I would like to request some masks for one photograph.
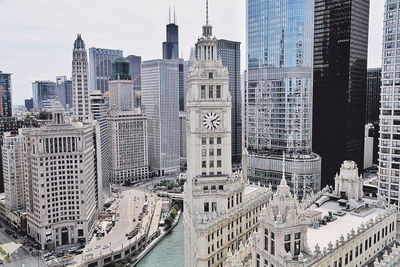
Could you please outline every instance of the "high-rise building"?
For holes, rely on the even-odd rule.
[[[141,64],[142,60],[140,56],[131,55],[126,58],[126,59],[129,63],[130,73],[132,78],[134,94],[135,103],[135,107],[140,107],[141,105]]]
[[[7,132],[3,134],[2,158],[3,174],[4,183],[5,201],[6,206],[7,210],[13,212],[13,211],[22,210],[25,208],[24,193],[23,170],[23,161],[22,157],[23,147],[23,140],[22,136],[18,135],[18,132]]]
[[[100,148],[96,148],[97,152],[101,153],[102,182],[103,194],[106,195],[110,195],[109,167],[110,163],[109,146],[109,135],[107,119],[108,113],[107,109],[108,109],[105,99],[105,96],[99,91],[90,91],[91,113],[94,120],[98,121],[99,131],[100,144]]]
[[[379,147],[378,194],[385,197],[389,203],[399,205],[400,189],[400,111],[399,87],[400,81],[396,63],[396,45],[397,35],[400,34],[400,3],[397,1],[392,1],[386,0],[385,3],[383,47],[382,70],[381,104],[380,117],[380,139]]]
[[[34,109],[43,109],[45,105],[44,101],[49,100],[54,100],[56,97],[56,85],[54,82],[50,81],[35,81],[32,85],[33,105]]]
[[[273,192],[269,188],[247,185],[246,172],[240,172],[232,173],[231,111],[232,101],[229,89],[229,75],[228,70],[217,55],[217,39],[212,36],[212,28],[207,21],[203,29],[203,36],[198,39],[197,47],[198,53],[189,75],[189,88],[186,105],[187,109],[187,173],[180,176],[186,179],[184,194],[184,219],[185,267],[225,266],[225,260],[230,253],[235,254],[240,248],[241,242],[246,242],[250,236],[258,227],[258,215],[262,207],[268,200]],[[246,155],[242,166],[246,170]]]
[[[0,104],[0,116],[5,117],[11,117],[12,115],[12,99],[11,74],[0,71],[0,95],[1,99]]]
[[[97,166],[101,163],[96,162],[96,156],[94,136],[94,128],[92,124],[77,122],[72,124],[64,120],[64,108],[60,102],[56,101],[52,111],[52,122],[39,128],[31,129],[26,128],[19,130],[24,139],[23,161],[24,165],[25,201],[27,217],[27,233],[45,248],[52,249],[57,246],[85,242],[94,229],[97,212],[96,193]]]
[[[314,0],[296,1],[279,1],[247,0],[248,63],[248,73],[245,100],[245,124],[246,145],[249,153],[248,168],[248,174],[250,182],[259,182],[266,185],[271,184],[274,190],[279,185],[282,175],[282,157],[286,153],[287,163],[287,169],[286,178],[289,185],[299,197],[320,189],[321,169],[321,160],[320,156],[312,152],[312,104],[313,85],[312,81],[313,73],[313,10]]]
[[[169,23],[166,27],[166,42],[163,42],[163,59],[178,59],[179,57],[179,29],[177,24],[176,26],[175,10],[174,13],[174,20],[172,24],[171,20],[171,16],[169,19]]]
[[[25,108],[28,110],[26,111],[31,111],[33,108],[33,98],[29,98],[31,99],[25,99]]]
[[[228,69],[229,75],[229,89],[231,94],[232,100],[232,117],[231,115],[232,123],[232,161],[235,163],[240,163],[242,152],[242,124],[241,107],[242,103],[241,80],[241,61],[240,42],[230,41],[229,40],[219,39],[217,48],[218,50],[218,55],[222,61],[223,65]]]
[[[367,70],[367,81],[366,104],[366,116],[365,121],[366,123],[379,124],[380,104],[381,81],[381,77],[382,69],[380,68],[372,68]]]
[[[178,173],[180,169],[179,150],[180,131],[179,122],[179,60],[160,60],[152,60],[143,62],[141,71],[142,81],[142,105],[146,110],[148,121],[148,138],[149,162],[151,170],[157,175],[161,176],[173,173]]]
[[[72,107],[72,82],[71,80],[67,80],[67,76],[59,76],[57,77],[56,78],[56,97],[57,95],[59,101],[61,102],[65,109],[69,111]]]
[[[134,182],[148,178],[149,174],[147,136],[147,118],[143,111],[139,108],[134,108],[133,97],[134,94],[133,89],[132,79],[129,68],[129,62],[122,58],[117,58],[112,64],[112,74],[109,82],[110,104],[110,110],[108,120],[108,127],[110,135],[109,141],[111,162],[110,165],[110,182],[114,184],[118,184]]]
[[[90,90],[100,90],[103,94],[109,90],[108,82],[111,75],[112,61],[119,57],[123,57],[123,51],[119,50],[106,49],[93,47],[89,49],[89,53],[90,75]]]
[[[0,155],[2,155],[3,139],[3,133],[8,132],[14,132],[19,130],[17,129],[24,127],[25,125],[24,121],[20,120],[15,119],[17,118],[11,117],[0,117]],[[0,193],[4,192],[4,187],[3,168],[3,163],[4,162],[0,161]]]
[[[334,176],[343,159],[354,160],[361,171],[363,167],[364,145],[365,110],[367,79],[368,26],[369,22],[369,1],[361,0],[315,0],[314,43],[314,76],[312,133],[313,139],[313,150],[322,157],[322,187],[328,184],[332,185]]]
[[[87,53],[84,42],[82,39],[79,33],[74,43],[73,55],[72,68],[72,101],[73,113],[75,117],[78,121],[89,121],[90,114],[89,80],[88,66]]]

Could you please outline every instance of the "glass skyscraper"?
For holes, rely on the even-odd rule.
[[[56,85],[54,82],[50,81],[35,81],[32,85],[33,103],[33,107],[36,109],[40,109],[44,108],[44,104],[43,101],[50,100],[54,100],[56,97]]]
[[[90,77],[90,90],[100,90],[103,94],[109,90],[108,81],[111,75],[112,61],[116,60],[115,59],[123,56],[123,51],[119,50],[105,49],[93,47],[89,49],[89,55]]]
[[[246,145],[249,153],[248,174],[250,181],[265,184],[271,183],[273,188],[278,185],[282,175],[282,163],[283,153],[287,158],[286,171],[290,178],[288,180],[296,194],[300,195],[320,189],[320,170],[321,158],[312,152],[312,99],[313,87],[312,78],[313,72],[314,0],[247,0],[248,68],[248,81],[245,98],[245,109],[246,123],[245,127]]]
[[[382,73],[381,102],[380,125],[379,162],[379,168],[378,175],[379,181],[378,188],[379,186],[378,194],[387,198],[389,203],[399,205],[400,181],[400,66],[399,62],[400,48],[400,0],[386,0],[385,4],[383,50]]]
[[[0,73],[0,116],[5,117],[11,117],[12,115],[12,108],[11,89],[11,75],[13,74],[3,73],[1,70]]]
[[[66,111],[69,111],[72,107],[72,82],[71,80],[67,80],[67,76],[57,76],[56,79],[56,94],[58,98],[58,99],[61,103]]]

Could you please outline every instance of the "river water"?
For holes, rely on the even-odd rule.
[[[138,263],[137,267],[184,267],[184,234],[183,215],[181,215],[178,223],[176,226],[171,232],[170,234],[166,236]]]

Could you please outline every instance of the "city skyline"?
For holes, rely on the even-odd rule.
[[[80,9],[76,9],[72,1],[57,1],[57,3],[45,0],[39,2],[0,0],[0,6],[6,15],[0,18],[0,24],[4,25],[3,41],[0,45],[0,69],[8,73],[13,73],[12,79],[13,89],[13,105],[24,105],[24,98],[31,98],[31,83],[36,80],[55,80],[56,76],[65,75],[70,78],[71,51],[70,40],[75,37],[77,33],[81,33],[88,47],[97,47],[123,50],[126,55],[132,54],[141,55],[144,61],[152,59],[162,58],[162,50],[159,44],[163,42],[165,37],[165,25],[168,21],[168,6],[175,6],[177,23],[180,27],[180,53],[185,59],[189,58],[190,48],[194,46],[193,39],[199,36],[195,28],[204,23],[204,13],[196,11],[204,9],[204,1],[197,2],[180,0],[170,1],[157,1],[130,3],[120,0],[114,2],[106,8],[100,3],[96,6],[90,1],[79,4]],[[237,41],[242,43],[242,54],[246,54],[245,9],[245,1],[238,1],[232,2],[224,1],[210,1],[210,21],[217,29],[215,33],[217,38]],[[381,52],[383,13],[384,0],[371,0],[370,34],[368,67],[379,67],[381,63]],[[103,20],[106,14],[118,14],[118,20]],[[33,14],[43,14],[33,19],[26,19]],[[246,58],[242,56],[242,65],[246,66],[245,62]],[[145,26],[138,28],[131,25],[140,24]],[[86,12],[90,8],[95,12]],[[49,38],[47,42],[43,42],[44,38]],[[151,8],[156,3],[157,9]],[[54,14],[52,10],[60,11]],[[131,15],[133,9],[135,16]],[[36,66],[40,61],[40,67]]]

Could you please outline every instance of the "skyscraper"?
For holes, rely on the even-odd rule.
[[[365,121],[366,123],[379,124],[380,104],[381,81],[381,77],[382,69],[380,68],[372,68],[367,70],[367,80],[366,103],[366,116]]]
[[[28,110],[26,111],[31,111],[33,108],[33,98],[29,98],[31,99],[25,99],[25,108]]]
[[[385,0],[385,5],[383,47],[382,70],[381,104],[380,121],[379,167],[378,175],[379,183],[378,195],[385,196],[389,203],[399,205],[400,181],[400,108],[399,90],[400,80],[398,78],[400,73],[397,67],[396,60],[396,41],[400,32],[400,5],[398,1]]]
[[[105,100],[105,96],[99,91],[91,91],[90,94],[91,112],[93,119],[97,121],[99,130],[95,133],[99,135],[100,142],[100,146],[96,148],[97,152],[101,153],[102,184],[103,194],[108,195],[110,194],[109,168],[110,163],[109,146],[109,135],[107,119],[107,110],[108,108]]]
[[[129,62],[122,58],[117,58],[112,63],[112,73],[109,82],[110,104],[110,110],[108,120],[108,127],[110,135],[109,141],[111,162],[110,160],[110,182],[116,184],[135,182],[143,179],[147,179],[149,174],[147,136],[147,118],[143,111],[139,108],[134,108],[133,97],[133,85],[129,67]]]
[[[322,186],[333,183],[333,179],[337,170],[343,160],[354,160],[361,171],[363,167],[365,110],[365,97],[366,93],[369,9],[369,1],[363,0],[315,0],[314,73],[313,108],[312,134],[313,138],[313,150],[322,157]]]
[[[74,43],[73,55],[72,68],[72,97],[73,113],[75,117],[78,121],[88,121],[90,112],[89,82],[88,63],[87,57],[87,53],[84,42],[79,33]]]
[[[240,42],[231,41],[222,39],[219,39],[217,47],[218,55],[222,61],[223,65],[228,69],[229,75],[229,89],[231,94],[232,100],[232,117],[231,115],[232,123],[232,159],[234,163],[239,163],[241,159],[242,143],[242,124],[241,107],[242,103],[241,82],[241,61]]]
[[[109,90],[108,82],[111,74],[112,61],[119,57],[123,57],[123,51],[119,50],[106,49],[93,47],[89,49],[89,53],[90,75],[90,90],[100,90],[103,94]]]
[[[312,83],[313,53],[313,10],[314,0],[291,1],[285,0],[281,1],[247,0],[248,63],[248,82],[245,95],[246,143],[249,152],[248,169],[249,180],[263,184],[271,184],[274,189],[279,185],[282,175],[282,157],[285,152],[287,156],[287,171],[286,176],[288,183],[297,195],[301,196],[320,189],[321,158],[312,151],[312,99],[313,87]]]
[[[45,105],[44,101],[50,100],[54,100],[56,97],[56,85],[54,82],[50,81],[35,81],[32,85],[33,105],[34,109],[43,109]]]
[[[175,24],[176,21],[175,16],[175,10],[174,13],[174,20],[172,24],[171,19],[171,14],[169,14],[169,23],[166,27],[166,42],[163,42],[163,59],[178,59],[179,57],[179,34],[178,25]]]
[[[148,121],[148,137],[149,159],[150,167],[155,174],[161,176],[172,173],[178,173],[180,169],[179,150],[180,131],[179,122],[179,60],[160,60],[153,60],[142,62],[142,105],[146,110]]]
[[[97,172],[96,168],[100,163],[95,163],[101,158],[96,158],[93,125],[89,123],[69,123],[65,121],[63,105],[56,100],[52,110],[52,122],[39,128],[33,129],[23,128],[20,132],[24,137],[23,162],[24,166],[25,200],[27,216],[27,233],[44,248],[53,249],[58,246],[85,242],[92,232],[94,228],[99,205],[96,200],[96,182]]]
[[[6,73],[2,73],[4,72],[0,71],[0,95],[1,99],[0,104],[0,116],[5,117],[11,117],[12,115],[12,100],[11,95],[12,97],[11,76],[13,74]]]
[[[142,60],[140,56],[131,55],[126,58],[126,59],[129,63],[130,72],[132,79],[134,95],[135,103],[135,107],[140,107],[141,105],[141,64]]]
[[[58,99],[62,104],[66,110],[70,110],[72,107],[72,82],[71,80],[67,80],[67,76],[59,76],[57,77],[56,78],[56,94],[58,98]]]
[[[184,217],[185,267],[191,267],[226,266],[225,261],[228,255],[239,250],[242,242],[246,242],[258,226],[258,215],[264,205],[270,197],[272,193],[270,189],[246,184],[247,180],[244,172],[232,172],[231,131],[232,101],[229,89],[229,75],[228,70],[217,55],[217,40],[212,34],[212,27],[207,21],[203,29],[203,35],[198,40],[197,47],[198,53],[189,75],[189,90],[187,96],[187,170],[186,174],[182,174],[182,178],[186,178],[184,193]]]

